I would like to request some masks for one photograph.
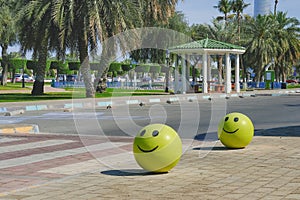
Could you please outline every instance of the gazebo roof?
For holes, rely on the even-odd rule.
[[[196,41],[168,48],[171,52],[182,53],[201,53],[205,52],[218,54],[221,53],[221,54],[228,53],[235,53],[242,54],[244,53],[246,49],[244,47],[219,41],[214,40],[206,38],[201,40]]]

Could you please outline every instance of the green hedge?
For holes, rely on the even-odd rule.
[[[73,61],[71,62],[72,61],[68,62],[68,66],[69,70],[79,70],[81,65],[79,61]]]
[[[9,61],[9,65],[11,69],[16,69],[14,70],[18,69],[22,69],[26,67],[27,60],[25,59],[17,58],[13,58],[15,59],[10,59]]]
[[[138,72],[148,73],[150,70],[150,65],[138,65],[137,67],[136,65],[135,71]]]
[[[55,69],[57,70],[59,74],[66,74],[68,70],[68,64],[66,63],[61,62],[63,61],[51,61],[50,65],[50,69]]]
[[[161,73],[167,73],[170,69],[171,68],[166,65],[164,63],[161,67]]]
[[[90,68],[91,70],[95,70],[95,71],[100,69],[100,63],[99,63],[94,62],[90,63]]]
[[[29,69],[34,70],[32,71],[36,71],[36,70],[38,66],[38,61],[34,60],[27,60],[26,64],[26,68]]]
[[[107,71],[112,72],[121,72],[122,70],[122,64],[121,63],[113,62],[112,62],[109,67],[109,70]]]
[[[151,67],[150,65],[150,69],[149,72],[152,73],[160,73],[161,71],[161,66],[157,65],[152,65]]]
[[[131,70],[132,68],[131,64],[123,64],[121,65],[122,71],[123,71],[127,72]]]

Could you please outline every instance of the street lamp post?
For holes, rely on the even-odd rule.
[[[169,65],[170,54],[169,50],[166,50],[166,68],[167,66],[165,81],[166,79],[166,84],[165,91],[166,93],[169,92],[169,70],[170,72]]]
[[[277,0],[275,0],[274,10],[274,14],[276,17],[277,11],[277,5],[279,1]]]
[[[25,88],[25,83],[24,70],[24,66],[23,64],[22,75],[22,88]]]

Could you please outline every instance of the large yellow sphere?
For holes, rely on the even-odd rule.
[[[180,138],[175,130],[170,127],[166,125],[160,124],[152,124],[145,127],[139,131],[134,140],[133,147],[133,151],[135,159],[140,166],[145,170],[152,172],[162,173],[170,171],[179,161],[181,157],[182,153],[182,143]]]
[[[224,145],[229,148],[243,148],[247,146],[252,140],[254,135],[254,127],[251,120],[245,115],[243,114],[234,112],[234,113],[227,114],[220,122],[218,128],[218,136],[223,145]]]

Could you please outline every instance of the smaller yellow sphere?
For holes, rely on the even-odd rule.
[[[147,171],[161,173],[170,171],[174,167],[176,166],[180,159],[182,154],[182,143],[180,138],[175,130],[168,126],[163,124],[152,124],[145,127],[139,131],[134,140],[133,147],[133,151],[135,159],[140,166]]]
[[[218,136],[223,145],[229,148],[243,148],[247,146],[252,140],[254,135],[254,127],[251,120],[245,115],[240,113],[235,112],[233,113],[227,114],[220,122],[218,128]]]

